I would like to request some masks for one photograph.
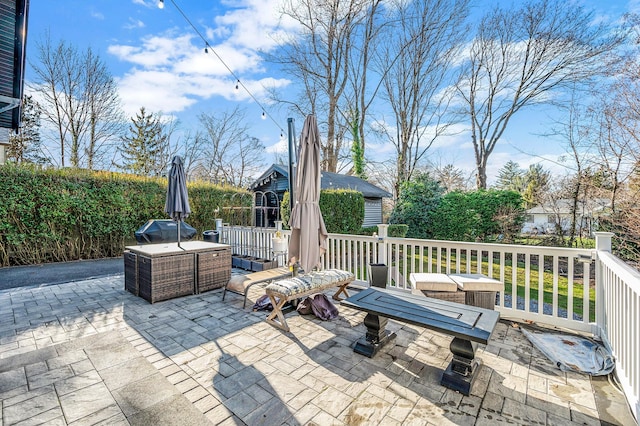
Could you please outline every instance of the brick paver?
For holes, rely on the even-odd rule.
[[[283,333],[264,322],[265,313],[242,310],[242,298],[229,293],[223,303],[221,290],[151,304],[125,291],[123,275],[44,287],[27,287],[0,291],[0,426],[19,423],[65,425],[96,424],[174,424],[178,425],[229,424],[386,424],[494,424],[501,421],[514,424],[564,424],[595,423],[635,424],[621,394],[605,380],[559,371],[508,322],[500,322],[489,344],[477,351],[483,363],[469,397],[439,386],[439,376],[450,360],[450,337],[391,321],[388,327],[397,333],[396,341],[371,359],[355,354],[349,345],[364,334],[363,313],[339,307],[340,317],[330,323],[292,313],[288,317],[291,333]],[[262,289],[257,288],[249,297],[254,300]]]

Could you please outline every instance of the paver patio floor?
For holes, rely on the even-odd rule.
[[[459,424],[480,425],[495,423],[553,425],[584,424],[636,424],[621,393],[608,379],[560,371],[528,342],[514,323],[501,320],[488,346],[479,346],[478,357],[484,362],[469,397],[440,386],[440,374],[450,360],[450,337],[389,320],[388,328],[398,333],[395,342],[370,359],[352,352],[351,344],[364,334],[363,313],[340,306],[340,317],[327,323],[312,317],[287,314],[292,333],[284,333],[264,322],[265,313],[242,309],[242,297],[229,293],[223,303],[221,290],[151,304],[125,291],[123,275],[44,287],[26,287],[0,291],[0,426],[19,424],[86,425],[95,424],[172,425],[228,424],[269,425]]]

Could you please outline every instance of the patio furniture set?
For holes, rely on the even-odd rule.
[[[413,273],[409,277],[413,288],[412,294],[387,289],[371,287],[349,298],[347,287],[356,279],[353,273],[336,269],[317,271],[295,276],[284,267],[231,278],[231,254],[229,245],[197,241],[178,244],[170,243],[127,247],[124,254],[125,270],[125,289],[143,298],[151,303],[224,287],[223,301],[228,291],[243,295],[245,308],[248,291],[253,285],[267,283],[265,290],[274,309],[265,319],[270,324],[285,331],[290,332],[283,309],[287,302],[337,287],[333,298],[345,306],[365,312],[366,335],[354,343],[354,351],[371,358],[386,344],[396,337],[386,329],[388,319],[420,326],[453,336],[450,349],[454,357],[440,379],[443,385],[468,396],[480,363],[474,358],[478,343],[487,344],[499,318],[498,312],[493,311],[496,292],[502,289],[502,283],[480,274],[455,274]],[[342,293],[346,298],[341,300]]]

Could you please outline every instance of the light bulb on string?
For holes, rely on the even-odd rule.
[[[199,37],[205,44],[204,48],[205,54],[211,53],[222,63],[229,73],[231,77],[236,78],[235,87],[235,91],[239,92],[241,88],[257,105],[262,111],[261,119],[265,120],[268,118],[277,125],[277,123],[271,116],[266,114],[266,111],[262,107],[261,103],[248,88],[239,80],[234,72],[224,60],[217,52],[216,49],[211,48],[207,40],[197,27],[195,27],[191,20],[174,0],[170,0],[172,7],[176,9]],[[157,8],[164,9],[165,4],[164,0],[157,0]],[[285,137],[284,132],[281,128],[281,138]]]

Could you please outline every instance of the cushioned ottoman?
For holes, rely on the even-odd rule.
[[[300,298],[304,296],[320,292],[326,289],[334,287],[339,287],[333,297],[336,300],[340,300],[339,294],[344,293],[348,298],[347,287],[355,278],[353,273],[346,271],[334,269],[329,270],[315,271],[301,275],[271,282],[265,290],[274,308],[270,315],[266,319],[267,322],[286,331],[290,331],[281,308],[288,301]]]
[[[480,307],[493,310],[496,302],[496,292],[503,291],[504,287],[502,282],[486,276],[482,274],[450,274],[449,277],[456,282],[460,289],[465,292],[465,302],[467,305]]]
[[[410,273],[410,281],[413,288],[419,290],[430,291],[455,292],[458,290],[458,286],[455,281],[451,279],[448,275],[440,273]]]

